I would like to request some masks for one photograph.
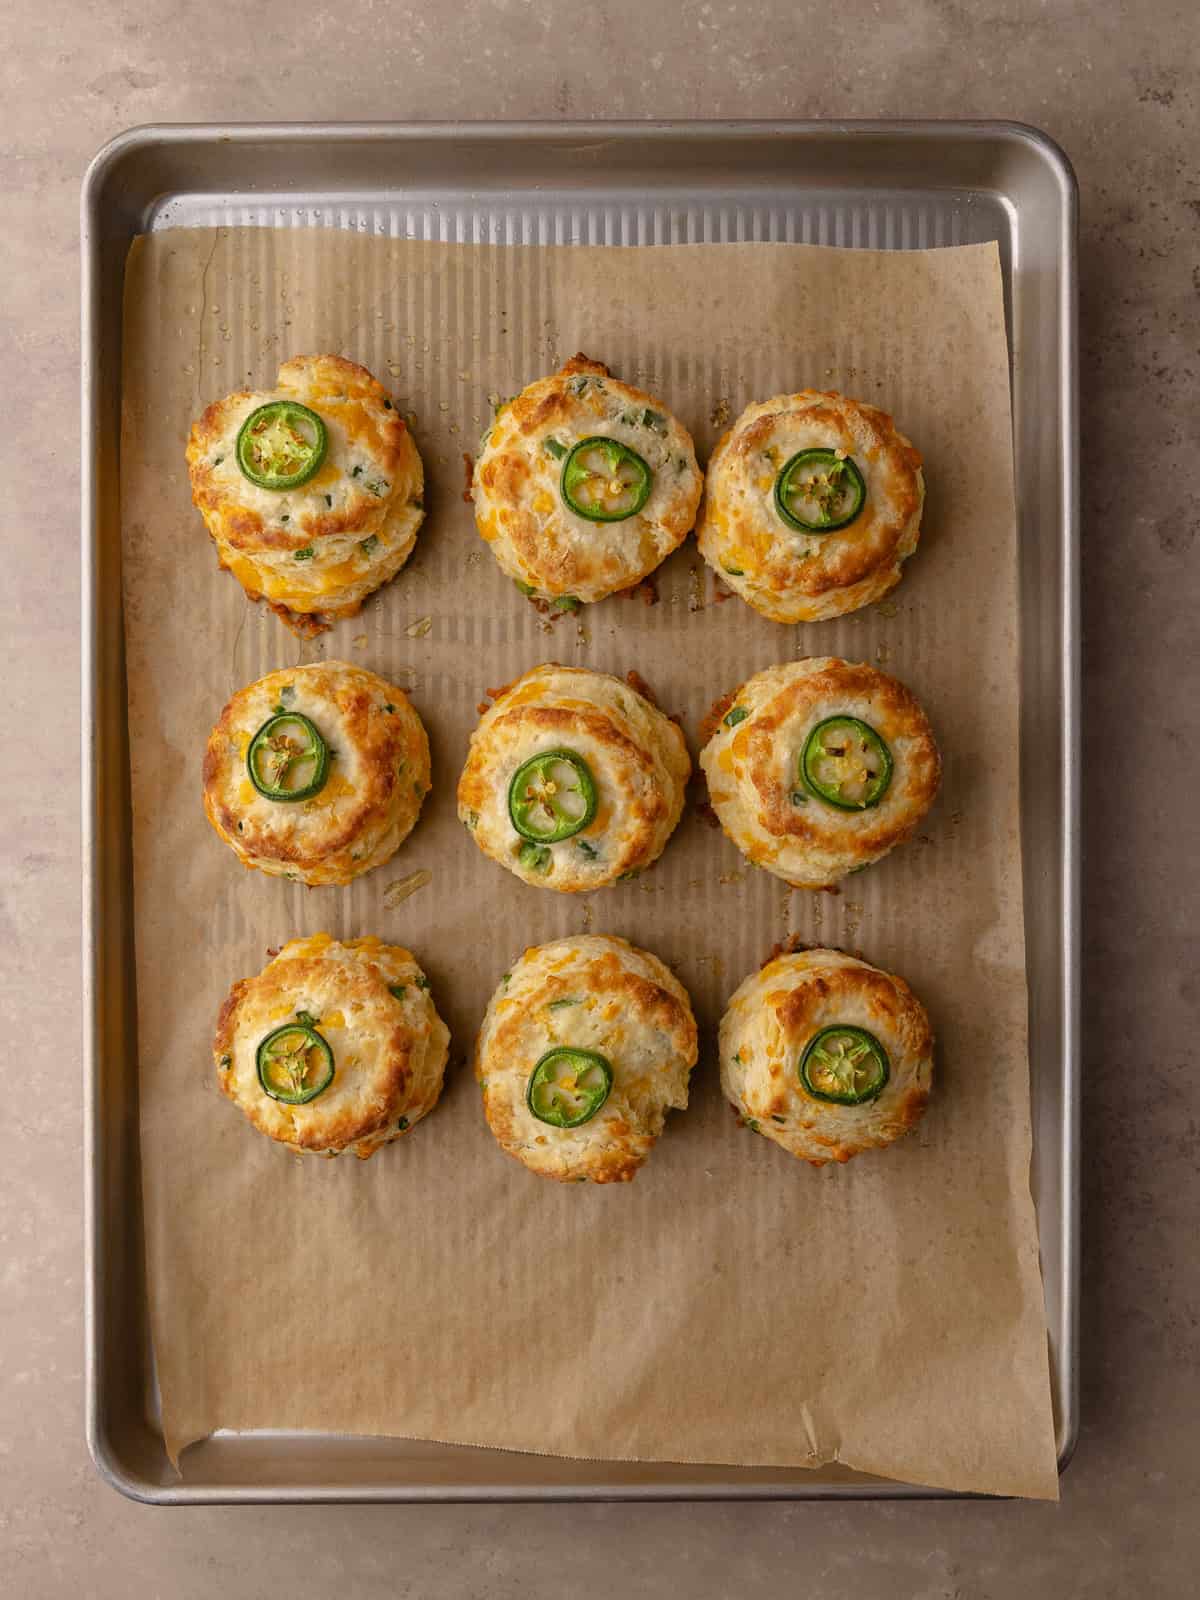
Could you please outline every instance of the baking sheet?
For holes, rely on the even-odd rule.
[[[134,805],[144,1169],[151,1304],[167,1437],[173,1451],[219,1425],[391,1433],[595,1457],[810,1465],[828,1461],[943,1487],[1053,1496],[1057,1487],[1031,1199],[1016,764],[1015,558],[1006,354],[995,247],[895,255],[768,246],[674,247],[647,252],[435,246],[326,233],[171,231],[137,244],[127,273],[123,514]],[[558,1190],[507,1162],[491,1144],[467,1072],[453,1068],[442,1108],[416,1135],[368,1164],[300,1162],[254,1139],[209,1083],[208,1036],[224,989],[294,932],[376,932],[412,945],[426,966],[462,1059],[491,986],[522,946],[590,926],[643,942],[677,967],[709,1032],[735,983],[786,933],[852,947],[906,975],[930,1006],[942,1043],[939,1095],[917,1139],[841,1170],[808,1171],[736,1126],[719,1096],[710,1038],[692,1098],[631,1190]],[[460,475],[491,394],[508,394],[579,347],[661,393],[709,448],[722,417],[754,397],[807,383],[839,387],[890,407],[925,452],[930,488],[924,543],[897,595],[863,617],[783,630],[715,594],[690,545],[662,570],[657,607],[618,600],[548,625],[504,581],[475,537]],[[453,821],[453,785],[482,690],[545,658],[643,673],[692,735],[712,698],[783,656],[828,651],[878,661],[910,683],[927,704],[947,754],[946,787],[923,837],[835,897],[789,894],[691,814],[651,875],[581,902],[530,891],[479,857]],[[429,520],[410,569],[356,620],[303,648],[220,575],[188,496],[181,444],[198,405],[242,382],[269,383],[278,359],[313,348],[338,349],[379,371],[412,410],[433,489]],[[359,660],[410,688],[434,742],[435,793],[401,857],[348,890],[311,891],[242,873],[202,821],[196,771],[205,733],[230,691],[264,670],[322,653]],[[391,907],[387,887],[419,869],[434,873],[430,885]],[[264,1344],[305,1353],[299,1361],[264,1359]],[[304,1214],[301,1238],[266,1222]]]

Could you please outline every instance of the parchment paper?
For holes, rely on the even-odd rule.
[[[841,1463],[876,1474],[954,1489],[1057,1496],[1043,1301],[1029,1182],[1030,1137],[1017,775],[1017,630],[1009,393],[1000,275],[994,246],[890,254],[765,244],[606,249],[429,244],[332,231],[166,231],[134,242],[125,294],[123,545],[134,815],[142,1137],[148,1278],[166,1438],[171,1454],[215,1428],[303,1428],[412,1437],[583,1457],[772,1465]],[[806,386],[837,388],[887,407],[924,453],[929,495],[920,549],[890,601],[838,622],[785,628],[727,601],[689,543],[659,572],[657,606],[617,598],[549,624],[503,578],[475,533],[463,472],[491,406],[579,349],[662,396],[692,429],[702,456],[747,401]],[[919,838],[833,895],[798,892],[755,870],[691,808],[659,864],[642,879],[580,899],[531,890],[480,855],[454,818],[454,788],[482,694],[544,659],[644,675],[690,738],[712,700],[771,662],[817,652],[878,662],[910,685],[927,707],[945,754],[945,787]],[[284,357],[339,351],[375,370],[413,412],[430,488],[428,517],[409,567],[355,619],[305,646],[223,575],[188,491],[183,452],[190,420],[210,399],[244,384],[269,387]],[[670,962],[692,993],[704,1039],[688,1112],[673,1115],[651,1161],[631,1187],[555,1186],[503,1156],[487,1131],[466,1061],[489,992],[523,947],[585,929],[620,933]],[[454,1036],[444,1101],[414,1135],[365,1163],[296,1158],[252,1132],[212,1081],[210,1035],[222,996],[290,936],[379,934],[416,950]],[[409,689],[431,735],[435,784],[418,827],[393,863],[346,888],[311,889],[245,871],[204,822],[199,765],[207,732],[230,693],[270,669],[324,655],[359,661]],[[935,1098],[919,1133],[891,1150],[814,1171],[738,1125],[719,1092],[713,1033],[728,994],[791,933],[850,949],[907,977],[930,1010],[940,1043]],[[392,887],[423,870],[432,879],[405,899]]]

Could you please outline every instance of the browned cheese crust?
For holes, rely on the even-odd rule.
[[[331,1157],[348,1150],[365,1160],[386,1143],[403,1136],[433,1108],[440,1094],[450,1035],[436,1012],[421,970],[410,951],[370,938],[337,942],[323,934],[289,942],[258,976],[235,982],[220,1011],[212,1050],[219,1086],[260,1132],[300,1152]],[[291,1021],[300,1010],[310,1015],[333,1051],[336,1071],[331,1086],[307,1104],[289,1105],[272,1098],[263,1088],[257,1073],[257,1046],[272,1030]]]
[[[217,833],[247,866],[314,885],[343,884],[391,858],[415,824],[430,783],[430,753],[424,726],[403,691],[371,672],[348,663],[329,661],[274,672],[239,691],[227,704],[208,739],[203,762],[203,796],[206,815]],[[308,716],[333,751],[324,788],[307,801],[279,802],[260,796],[249,779],[246,761],[251,738],[280,708]]]
[[[338,355],[297,357],[282,364],[275,388],[268,392],[241,390],[210,404],[192,428],[186,453],[193,498],[217,547],[220,566],[234,573],[251,599],[263,598],[294,631],[307,637],[358,611],[367,595],[398,573],[411,552],[423,515],[423,468],[411,435],[388,392],[366,369]],[[308,482],[292,490],[264,490],[248,480],[237,465],[236,442],[242,423],[257,407],[279,399],[293,399],[319,414],[327,429],[328,445],[323,465]]]
[[[818,621],[844,614],[881,599],[899,581],[903,564],[917,548],[924,497],[921,455],[880,408],[833,393],[807,390],[750,405],[720,440],[710,460],[697,534],[700,551],[725,582],[765,616],[780,622]],[[842,450],[863,474],[867,491],[862,511],[845,529],[810,535],[789,526],[780,515],[773,497],[777,475],[794,454],[809,447]]]
[[[925,1009],[904,980],[837,951],[819,949],[779,956],[745,980],[732,997],[720,1027],[721,1082],[728,1099],[753,1130],[810,1164],[843,1163],[866,1150],[887,1147],[913,1127],[925,1112],[932,1086],[933,1035]],[[809,1094],[798,1069],[806,1047],[822,1028],[840,1024],[866,1029],[878,1039],[888,1055],[889,1078],[878,1098],[859,1105],[835,1104]]]
[[[749,859],[798,887],[820,888],[834,885],[845,873],[879,859],[912,834],[933,802],[941,780],[941,758],[928,720],[914,695],[897,680],[869,665],[819,656],[764,670],[718,702],[706,722],[714,730],[700,757],[714,810],[727,834]],[[822,721],[835,716],[853,716],[873,727],[888,745],[894,765],[890,785],[878,805],[859,811],[837,810],[806,791],[797,774],[808,733]],[[726,720],[733,706],[744,709],[747,715],[731,727]]]
[[[501,692],[475,730],[458,789],[458,813],[480,850],[533,886],[574,893],[603,887],[650,865],[662,852],[681,815],[691,764],[681,730],[628,682],[614,676],[547,663],[533,669]],[[513,827],[508,807],[509,784],[520,764],[541,752],[557,748],[567,748],[586,761],[597,788],[595,818],[579,834],[551,846],[548,869],[541,872],[521,862],[522,840]]]
[[[493,994],[477,1042],[475,1068],[488,1124],[501,1147],[535,1173],[561,1181],[624,1182],[632,1180],[655,1146],[669,1109],[687,1107],[689,1074],[697,1055],[697,1032],[686,990],[657,958],[614,936],[575,936],[526,951]],[[613,1090],[598,1114],[576,1129],[558,1129],[536,1119],[525,1102],[528,1077],[543,1053],[558,1045],[599,1052],[612,1064]]]
[[[569,596],[591,603],[639,583],[681,543],[693,525],[703,488],[691,437],[661,400],[614,378],[605,366],[580,353],[553,375],[533,383],[501,408],[483,444],[474,470],[473,495],[478,529],[505,573],[541,598],[551,600]],[[654,474],[650,496],[641,511],[617,523],[594,522],[571,511],[559,493],[563,454],[581,439],[591,436],[611,437],[639,453]]]

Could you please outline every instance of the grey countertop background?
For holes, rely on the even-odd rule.
[[[1198,1143],[1200,732],[1195,611],[1200,550],[1200,10],[1194,0],[940,0],[667,4],[659,0],[278,3],[52,0],[5,7],[0,23],[3,140],[0,359],[12,389],[0,429],[7,511],[0,540],[15,553],[3,597],[4,748],[1,1005],[9,1127],[0,1179],[0,1592],[16,1597],[475,1596],[651,1595],[939,1600],[1196,1594],[1200,1547]],[[78,189],[87,158],[114,133],[139,122],[261,119],[636,118],[647,117],[1006,117],[1041,125],[1065,147],[1081,179],[1086,787],[1083,1428],[1059,1506],[987,1503],[154,1510],[122,1501],[90,1468],[82,1433],[77,489]]]

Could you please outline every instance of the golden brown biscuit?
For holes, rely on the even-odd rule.
[[[933,1040],[927,1013],[904,981],[836,950],[817,949],[778,957],[745,980],[731,998],[719,1031],[721,1085],[726,1095],[748,1126],[813,1166],[846,1161],[865,1150],[887,1146],[914,1126],[925,1110],[931,1088]]]
[[[554,601],[595,601],[639,583],[682,542],[693,525],[703,485],[690,435],[658,399],[615,379],[603,365],[578,354],[557,373],[532,384],[500,409],[476,462],[472,491],[478,528],[502,568],[529,596]]]
[[[193,425],[186,453],[193,498],[216,545],[221,566],[233,572],[251,599],[264,598],[292,630],[308,636],[326,630],[334,620],[356,614],[366,597],[398,572],[411,553],[423,515],[423,468],[411,434],[384,387],[365,369],[337,355],[297,357],[282,364],[274,391],[239,391],[211,404]],[[272,488],[256,485],[238,463],[243,426],[259,408],[281,401],[297,402],[318,416],[325,431],[324,453],[318,471],[294,488]],[[301,420],[301,455],[313,442]]]
[[[210,823],[246,866],[313,885],[343,884],[390,859],[414,826],[430,784],[430,754],[425,728],[403,691],[369,671],[344,662],[330,661],[273,672],[238,692],[225,707],[209,737],[203,764],[204,806]]]
[[[458,789],[458,814],[482,851],[529,884],[571,893],[600,888],[640,871],[659,857],[679,819],[691,765],[682,733],[644,695],[614,676],[546,663],[529,671],[501,693],[476,727]]]
[[[436,1012],[424,975],[410,952],[371,937],[338,942],[322,934],[290,941],[258,976],[235,983],[221,1009],[213,1048],[218,1084],[260,1132],[298,1151],[332,1157],[348,1150],[362,1160],[406,1133],[433,1109],[440,1095],[450,1034]]]
[[[697,1056],[697,1032],[686,990],[655,956],[613,936],[575,936],[528,950],[502,980],[490,1002],[478,1037],[475,1065],[488,1124],[501,1147],[535,1173],[561,1181],[622,1182],[632,1180],[659,1138],[668,1109],[688,1106],[688,1078]]]
[[[847,873],[881,858],[913,832],[935,798],[940,780],[940,757],[928,720],[913,695],[895,679],[869,665],[817,656],[761,671],[715,706],[709,719],[716,726],[700,757],[714,810],[728,836],[751,861],[799,888],[831,887]]]
[[[749,405],[719,442],[708,464],[704,503],[697,530],[699,550],[722,579],[763,615],[780,622],[819,621],[853,611],[882,598],[900,579],[902,565],[917,547],[924,496],[921,456],[882,409],[835,394],[808,390]]]

